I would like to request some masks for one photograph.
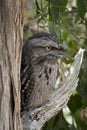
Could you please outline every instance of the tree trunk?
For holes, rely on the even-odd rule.
[[[23,16],[24,4],[24,0],[0,0],[0,130],[21,130],[20,110],[20,68],[21,54],[23,31]]]

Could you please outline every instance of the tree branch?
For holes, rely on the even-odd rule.
[[[76,56],[75,55],[74,61],[66,78],[63,83],[63,85],[54,91],[52,96],[50,100],[46,104],[41,107],[37,108],[34,110],[32,110],[28,112],[24,112],[22,119],[23,126],[24,130],[41,130],[42,127],[46,121],[47,121],[54,116],[66,105],[69,100],[69,99],[73,92],[76,88],[78,84],[79,79],[78,78],[79,73],[82,62],[84,49],[80,49]]]

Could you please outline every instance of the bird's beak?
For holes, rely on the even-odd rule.
[[[61,44],[59,45],[58,46],[58,53],[61,57],[62,56],[65,54],[65,50],[62,46]]]

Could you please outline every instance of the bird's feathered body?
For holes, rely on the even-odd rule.
[[[59,42],[55,37],[50,34],[46,33],[38,33],[40,34],[36,34],[28,39],[26,43],[24,44],[23,49],[22,57],[21,74],[21,85],[22,83],[21,90],[21,111],[23,111],[29,108],[34,108],[44,103],[49,99],[51,95],[56,82],[57,74],[58,67],[57,60],[61,56],[63,52],[63,48],[61,46]]]

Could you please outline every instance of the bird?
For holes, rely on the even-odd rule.
[[[45,32],[39,32],[41,33],[34,34],[28,38],[26,42],[24,44],[22,50],[21,68],[21,112],[28,110],[30,108],[34,109],[40,106],[49,100],[51,96],[55,86],[58,73],[58,67],[59,69],[58,60],[59,58],[60,60],[64,53],[64,49],[59,41],[57,37],[52,34]]]

